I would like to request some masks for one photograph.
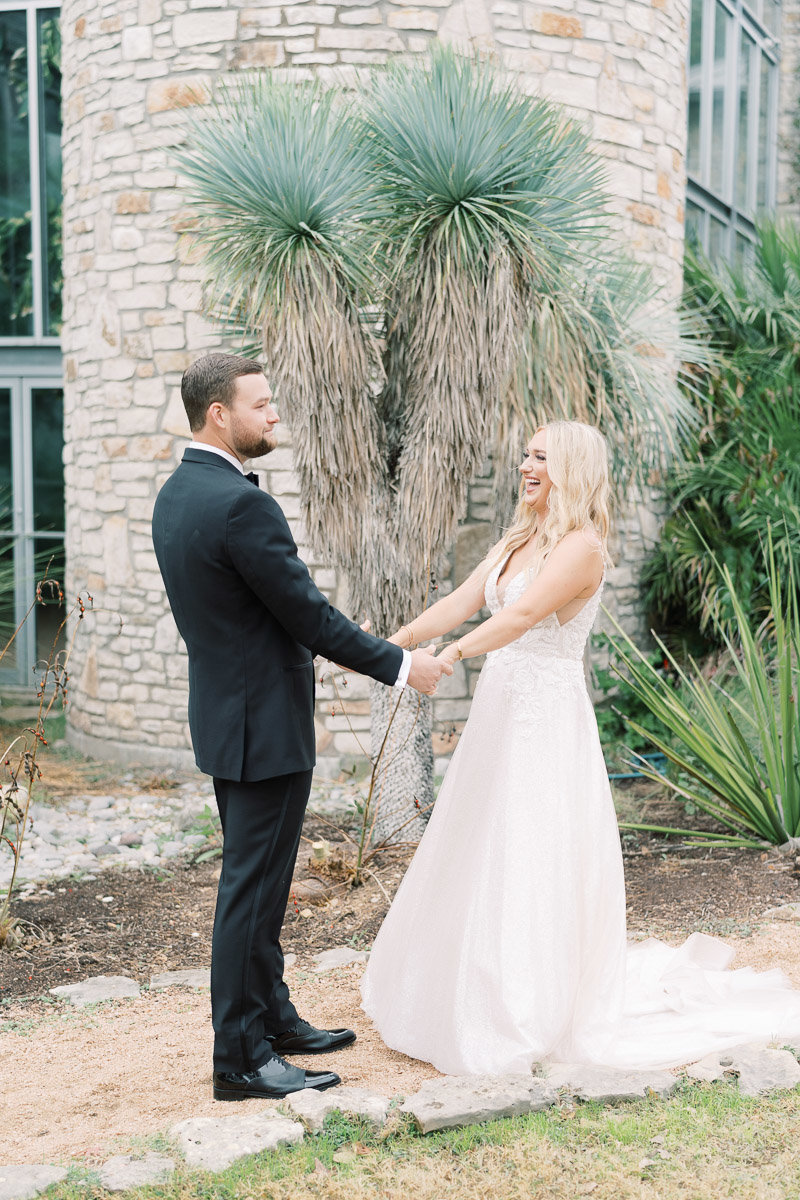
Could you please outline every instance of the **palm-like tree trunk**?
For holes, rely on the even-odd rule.
[[[433,778],[433,755],[431,741],[431,700],[407,688],[399,698],[396,690],[376,683],[371,686],[371,751],[374,762],[380,759],[373,795],[372,817],[374,821],[372,840],[376,843],[416,842],[421,837],[434,799]]]

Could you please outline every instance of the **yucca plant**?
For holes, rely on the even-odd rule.
[[[469,483],[492,448],[534,297],[555,293],[583,262],[589,237],[598,237],[605,219],[601,161],[590,149],[586,135],[546,101],[524,95],[488,62],[471,60],[440,46],[424,64],[395,63],[374,76],[357,97],[260,78],[243,79],[190,124],[188,144],[179,154],[206,264],[208,308],[260,333],[276,396],[285,398],[309,539],[318,554],[345,570],[354,611],[369,616],[377,633],[388,633],[422,608],[465,507]],[[400,707],[388,759],[393,765],[380,782],[381,814],[374,833],[379,839],[406,818],[414,800],[423,810],[433,801],[428,703],[408,696]],[[374,746],[382,744],[393,698],[377,685],[373,690]],[[420,820],[404,827],[404,838],[421,832]]]
[[[620,627],[611,641],[632,690],[668,731],[663,737],[632,721],[628,724],[665,755],[670,765],[666,771],[655,770],[642,758],[637,765],[640,772],[715,819],[722,828],[719,833],[629,823],[626,827],[682,835],[724,845],[757,846],[764,843],[800,846],[800,715],[797,699],[800,676],[800,612],[796,575],[790,562],[786,581],[776,561],[770,533],[763,555],[770,600],[769,613],[758,633],[752,630],[747,601],[737,590],[729,567],[720,564],[719,571],[729,595],[735,635],[728,624],[718,620],[718,633],[727,652],[731,684],[707,678],[693,659],[684,667],[659,638],[655,639],[681,685],[677,689],[658,672]]]

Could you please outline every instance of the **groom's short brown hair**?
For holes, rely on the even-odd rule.
[[[264,375],[264,368],[254,360],[242,356],[220,353],[212,353],[199,358],[186,369],[181,379],[181,394],[191,431],[201,430],[205,423],[208,406],[216,402],[230,408],[235,393],[236,379],[241,376],[259,373]]]

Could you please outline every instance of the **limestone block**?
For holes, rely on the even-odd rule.
[[[232,65],[239,68],[256,67],[277,67],[285,62],[285,48],[281,42],[275,41],[258,40],[249,42],[241,43],[237,46]]]
[[[106,1161],[99,1169],[98,1173],[101,1186],[110,1192],[122,1192],[132,1188],[165,1183],[175,1169],[175,1163],[168,1157],[149,1152],[142,1158],[135,1158],[131,1155],[116,1156]]]
[[[74,1006],[80,1007],[106,1000],[134,997],[138,997],[140,990],[139,985],[135,980],[122,976],[108,976],[100,975],[75,984],[61,986],[49,989],[50,993],[68,1000]]]
[[[299,1117],[309,1132],[321,1132],[325,1119],[330,1113],[338,1111],[348,1116],[360,1117],[381,1129],[386,1122],[390,1103],[386,1097],[362,1088],[339,1087],[322,1092],[311,1089],[305,1089],[287,1096],[284,1104],[294,1116]]]
[[[151,58],[153,46],[152,41],[152,32],[150,27],[138,25],[125,28],[122,33],[121,46],[123,59],[130,60],[147,59]]]
[[[148,87],[146,101],[147,111],[152,114],[197,105],[207,104],[211,93],[210,75],[204,74],[192,74],[177,78],[170,76],[166,78],[154,80]]]
[[[402,41],[397,34],[389,30],[366,30],[335,28],[321,28],[318,34],[318,43],[320,48],[368,51],[373,50],[400,51],[404,49]]]
[[[419,1091],[401,1106],[401,1110],[412,1115],[422,1133],[480,1123],[544,1109],[553,1105],[557,1099],[557,1090],[549,1081],[526,1074],[508,1074],[496,1076],[453,1076],[427,1080]]]
[[[383,19],[380,9],[376,8],[364,8],[360,7],[340,12],[338,17],[340,24],[351,25],[381,24]]]
[[[0,1200],[31,1200],[49,1187],[64,1180],[68,1172],[66,1168],[37,1164],[38,1165],[0,1166]]]
[[[439,23],[438,15],[434,12],[413,8],[405,8],[395,12],[389,12],[388,23],[390,27],[398,29],[406,29],[436,31]]]
[[[239,1158],[286,1145],[296,1144],[303,1140],[304,1132],[301,1123],[279,1116],[273,1109],[247,1115],[216,1118],[199,1118],[184,1120],[173,1127],[170,1132],[177,1140],[189,1166],[216,1172],[222,1171]]]
[[[349,966],[355,963],[363,963],[367,961],[368,955],[366,951],[358,951],[346,946],[332,948],[314,955],[316,965],[313,969],[315,973],[321,974],[340,967]]]
[[[128,542],[128,521],[124,516],[112,515],[105,520],[103,527],[103,564],[107,582],[119,587],[129,586],[133,581]]]
[[[284,12],[286,21],[289,26],[299,25],[305,23],[311,23],[321,25],[328,25],[332,24],[336,15],[336,10],[334,6],[330,5],[304,4],[306,5],[291,5],[285,8]]]
[[[739,1089],[745,1095],[756,1096],[776,1091],[792,1089],[800,1085],[800,1065],[789,1050],[772,1048],[762,1043],[748,1043],[720,1052],[713,1053],[688,1068],[687,1072],[691,1077],[703,1080],[713,1080],[721,1078],[726,1074],[733,1073],[738,1075]]]
[[[184,13],[176,16],[173,25],[173,34],[175,45],[181,48],[192,47],[208,43],[231,42],[235,38],[237,25],[237,13],[235,9],[225,9],[220,11],[203,11]]]
[[[548,1064],[546,1077],[548,1083],[558,1090],[565,1090],[579,1100],[595,1100],[606,1103],[642,1098],[653,1092],[663,1098],[670,1095],[678,1085],[679,1078],[665,1071],[632,1071],[578,1064]]]
[[[133,191],[129,192],[122,192],[117,196],[115,204],[115,211],[119,214],[136,214],[147,213],[150,211],[151,197],[147,192],[139,191]]]

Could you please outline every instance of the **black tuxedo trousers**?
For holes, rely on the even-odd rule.
[[[238,782],[214,778],[214,786],[223,830],[224,854],[213,929],[211,988],[214,1034],[214,1070],[227,1073],[258,1069],[270,1055],[269,1037],[285,1031],[299,1019],[283,977],[283,958],[280,937],[313,772],[294,773],[258,782]]]

